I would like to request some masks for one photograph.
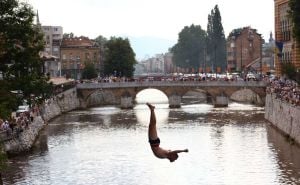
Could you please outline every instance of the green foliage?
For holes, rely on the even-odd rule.
[[[126,39],[111,37],[109,41],[108,40],[105,46],[106,50],[105,49],[104,66],[104,74],[107,75],[111,75],[122,76],[131,77],[133,76],[134,68],[135,63],[136,65],[135,54],[131,46],[129,41],[126,37]]]
[[[9,119],[12,111],[15,110],[18,104],[17,96],[16,96],[9,91],[9,85],[6,81],[2,80],[0,80],[0,114],[0,118],[5,119]]]
[[[101,47],[99,48],[104,48],[107,42],[107,40],[104,36],[100,35],[95,39],[95,42]]]
[[[72,33],[65,33],[63,34],[63,38],[74,38],[74,33],[70,32]]]
[[[104,65],[103,67],[104,59],[104,55],[106,48],[106,44],[108,40],[104,37],[104,36],[100,35],[95,39],[95,41],[100,48],[100,71],[99,71],[102,76],[104,69],[103,71]]]
[[[41,73],[43,62],[38,54],[44,49],[44,43],[42,31],[39,27],[33,24],[35,14],[34,13],[31,6],[24,2],[20,2],[17,0],[2,0],[0,3],[0,44],[1,48],[0,57],[0,70],[3,74],[3,78],[8,82],[10,89],[8,90],[21,90],[23,93],[23,98],[29,101],[33,93],[37,97],[49,97],[52,92],[47,90],[51,89],[51,84],[47,83],[49,79]]]
[[[177,44],[170,49],[173,54],[173,61],[175,65],[180,67],[187,68],[194,68],[196,69],[200,67],[211,67],[213,71],[216,71],[216,67],[221,67],[222,71],[226,71],[226,41],[223,28],[221,21],[221,16],[217,4],[213,10],[212,10],[210,15],[208,15],[208,19],[207,32],[197,25],[192,25],[189,27],[185,26],[183,30],[179,34],[179,38]]]
[[[217,4],[212,11],[211,9],[211,13],[212,14],[208,15],[207,33],[208,41],[207,45],[208,51],[208,55],[210,59],[208,63],[208,65],[210,65],[215,68],[212,70],[215,71],[217,67],[221,67],[222,71],[226,70],[227,61],[226,60],[226,40],[223,27],[222,24],[221,15]]]
[[[290,12],[289,10],[289,15],[291,18],[294,25],[293,26],[293,35],[297,42],[300,43],[300,13],[299,15],[300,9],[300,0],[290,0],[289,2]]]
[[[97,72],[95,68],[94,64],[90,63],[86,63],[85,66],[85,67],[82,72],[82,78],[85,79],[92,79],[97,77],[97,75],[98,77]]]
[[[288,78],[296,81],[299,83],[300,83],[300,72],[297,72],[296,67],[295,68],[294,64],[290,63],[283,63],[281,67],[281,73],[287,75]]]
[[[205,41],[206,37],[206,32],[202,29],[200,25],[193,25],[193,23],[190,27],[186,26],[181,31],[179,34],[178,43],[171,48],[171,52],[173,53],[173,61],[175,65],[180,67],[187,68],[193,68],[198,69],[199,67],[204,65],[204,52],[206,45]]]

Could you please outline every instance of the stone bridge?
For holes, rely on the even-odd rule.
[[[77,84],[77,92],[81,108],[83,108],[106,104],[115,104],[120,105],[121,108],[133,108],[136,96],[140,91],[151,88],[162,91],[168,98],[170,108],[177,108],[181,106],[181,99],[187,92],[191,91],[200,90],[210,97],[215,107],[219,107],[228,106],[229,98],[235,93],[240,91],[243,93],[251,92],[256,95],[256,99],[253,103],[264,105],[264,99],[265,101],[267,83],[262,81],[154,81],[146,82],[124,82],[102,83],[85,83]]]

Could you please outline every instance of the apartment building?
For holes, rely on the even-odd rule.
[[[300,70],[300,45],[296,43],[292,35],[292,29],[293,24],[291,20],[288,15],[289,7],[289,0],[275,0],[275,36],[277,52],[275,56],[276,75],[281,75],[281,72],[282,64],[286,63],[290,63],[294,64],[298,71]]]
[[[262,54],[262,45],[264,41],[263,40],[261,34],[258,34],[256,29],[254,29],[250,27],[243,27],[245,28],[234,29],[229,35],[227,39],[227,68],[229,72],[238,71],[244,71],[252,65],[258,62],[261,62]],[[260,69],[255,69],[258,70],[262,70]]]
[[[45,45],[45,49],[44,50],[48,55],[52,55],[58,57],[59,59],[60,55],[60,44],[62,40],[63,36],[63,28],[60,26],[43,26],[41,27],[44,34]]]

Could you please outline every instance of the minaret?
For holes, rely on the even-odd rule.
[[[37,11],[36,18],[36,22],[37,26],[41,27],[41,26],[39,18],[38,9]]]
[[[273,37],[273,33],[271,31],[270,34],[269,43],[273,43],[274,41]]]

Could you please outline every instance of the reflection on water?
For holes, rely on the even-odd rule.
[[[64,115],[50,122],[39,138],[33,151],[27,155],[10,159],[9,168],[3,173],[5,184],[70,184],[141,185],[186,185],[213,184],[221,185],[234,184],[253,185],[300,184],[300,150],[298,146],[292,145],[263,119],[263,108],[235,103],[230,104],[228,108],[216,108],[207,104],[186,104],[178,109],[169,109],[168,104],[158,100],[162,97],[152,92],[150,94],[141,96],[138,102],[152,102],[156,100],[157,125],[162,147],[172,149],[189,149],[189,153],[180,154],[179,159],[174,163],[170,163],[166,160],[157,159],[153,155],[147,140],[147,130],[150,114],[147,106],[143,103],[136,105],[133,110],[123,110],[111,106],[94,108],[82,111],[74,111]]]
[[[300,174],[300,159],[299,155],[300,153],[300,149],[299,147],[295,145],[287,144],[288,143],[288,139],[284,136],[283,135],[279,135],[277,130],[270,126],[272,125],[267,125],[268,129],[267,130],[267,138],[270,146],[275,153],[275,157],[277,162],[277,164],[282,173],[281,176],[278,177],[278,181],[282,184],[300,184],[299,178]]]

